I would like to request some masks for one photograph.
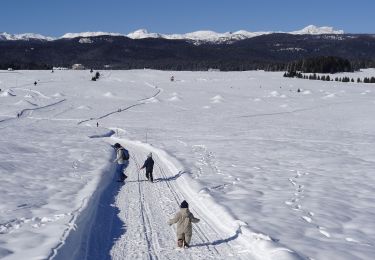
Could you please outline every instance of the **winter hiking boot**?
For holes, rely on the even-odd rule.
[[[183,247],[184,243],[185,242],[181,239],[178,239],[177,244],[178,247],[181,248]]]

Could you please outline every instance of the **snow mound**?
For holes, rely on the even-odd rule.
[[[106,92],[103,96],[111,98],[115,97],[113,96],[115,95],[111,92]]]
[[[9,93],[6,91],[0,93],[0,97],[5,97],[9,96]]]
[[[82,106],[77,107],[77,109],[84,110],[89,110],[93,109],[89,106],[81,105]]]
[[[337,96],[333,93],[329,94],[321,98],[326,99],[334,98]]]
[[[52,95],[54,97],[62,97],[66,95],[63,94],[58,92]]]
[[[0,97],[17,96],[14,94],[13,94],[9,91],[5,91],[0,93]]]
[[[149,99],[148,98],[147,103],[159,103],[160,101],[160,100],[154,97],[153,97]]]
[[[171,96],[172,97],[167,100],[174,102],[179,101],[181,101],[181,97],[177,94],[179,93],[172,93]]]
[[[302,92],[302,94],[307,95],[311,94],[311,91],[310,90],[306,90]]]
[[[225,100],[224,99],[221,95],[217,95],[211,98],[211,103],[221,103]]]
[[[278,97],[280,95],[278,91],[273,91],[271,92],[270,92],[269,96],[274,97]]]
[[[174,96],[170,98],[169,101],[175,102],[176,101],[181,101],[181,98],[177,96]]]

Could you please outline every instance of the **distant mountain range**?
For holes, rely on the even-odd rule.
[[[98,32],[67,33],[58,38],[48,37],[38,34],[31,33],[19,34],[0,33],[0,40],[33,40],[52,41],[67,38],[88,37],[92,37],[108,35],[111,36],[124,36],[133,39],[158,38],[173,40],[189,40],[198,43],[231,43],[235,41],[246,39],[262,35],[276,33],[283,33],[285,32],[252,32],[241,30],[234,32],[217,33],[217,32],[205,30],[182,34],[170,34],[150,33],[145,29],[141,29],[125,35],[120,33]],[[319,27],[312,25],[310,25],[300,30],[285,33],[289,34],[296,34],[294,35],[303,34],[317,35],[326,34],[343,34],[344,30],[334,30],[333,27]]]
[[[328,27],[321,27],[309,26],[301,30],[287,33],[273,32],[260,32],[254,33],[243,31],[223,33],[217,33],[209,31],[201,31],[192,33],[167,35],[150,33],[143,30],[136,31],[125,36],[120,34],[99,32],[93,33],[66,34],[62,37],[56,39],[34,34],[11,35],[4,33],[0,35],[0,69],[6,69],[10,67],[17,69],[48,69],[54,67],[70,67],[74,64],[81,64],[87,68],[102,69],[141,69],[146,68],[166,70],[205,70],[212,68],[223,70],[251,70],[255,69],[276,70],[286,70],[293,61],[314,57],[325,56],[335,56],[349,60],[354,68],[375,67],[375,35],[369,34],[345,34],[341,31]]]

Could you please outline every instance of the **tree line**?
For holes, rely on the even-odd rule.
[[[285,72],[283,76],[285,77],[294,78],[306,79],[313,80],[332,81],[340,82],[344,82],[371,83],[375,83],[375,77],[366,77],[362,79],[358,77],[356,81],[354,78],[350,78],[346,76],[342,77],[336,77],[334,78],[329,75],[317,75],[316,73],[308,75],[305,75],[300,72],[296,72],[292,71],[293,72]]]

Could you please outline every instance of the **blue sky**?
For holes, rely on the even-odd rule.
[[[375,20],[374,16],[375,0],[283,0],[181,0],[61,0],[10,0],[1,2],[0,9],[0,32],[18,33],[31,32],[39,33],[50,36],[60,36],[67,32],[100,31],[127,33],[143,27],[151,32],[170,33],[184,33],[199,30],[213,30],[218,32],[233,31],[242,29],[250,31],[291,31],[299,29],[311,24],[319,26],[332,26],[336,29],[341,29],[349,33],[375,33]]]

